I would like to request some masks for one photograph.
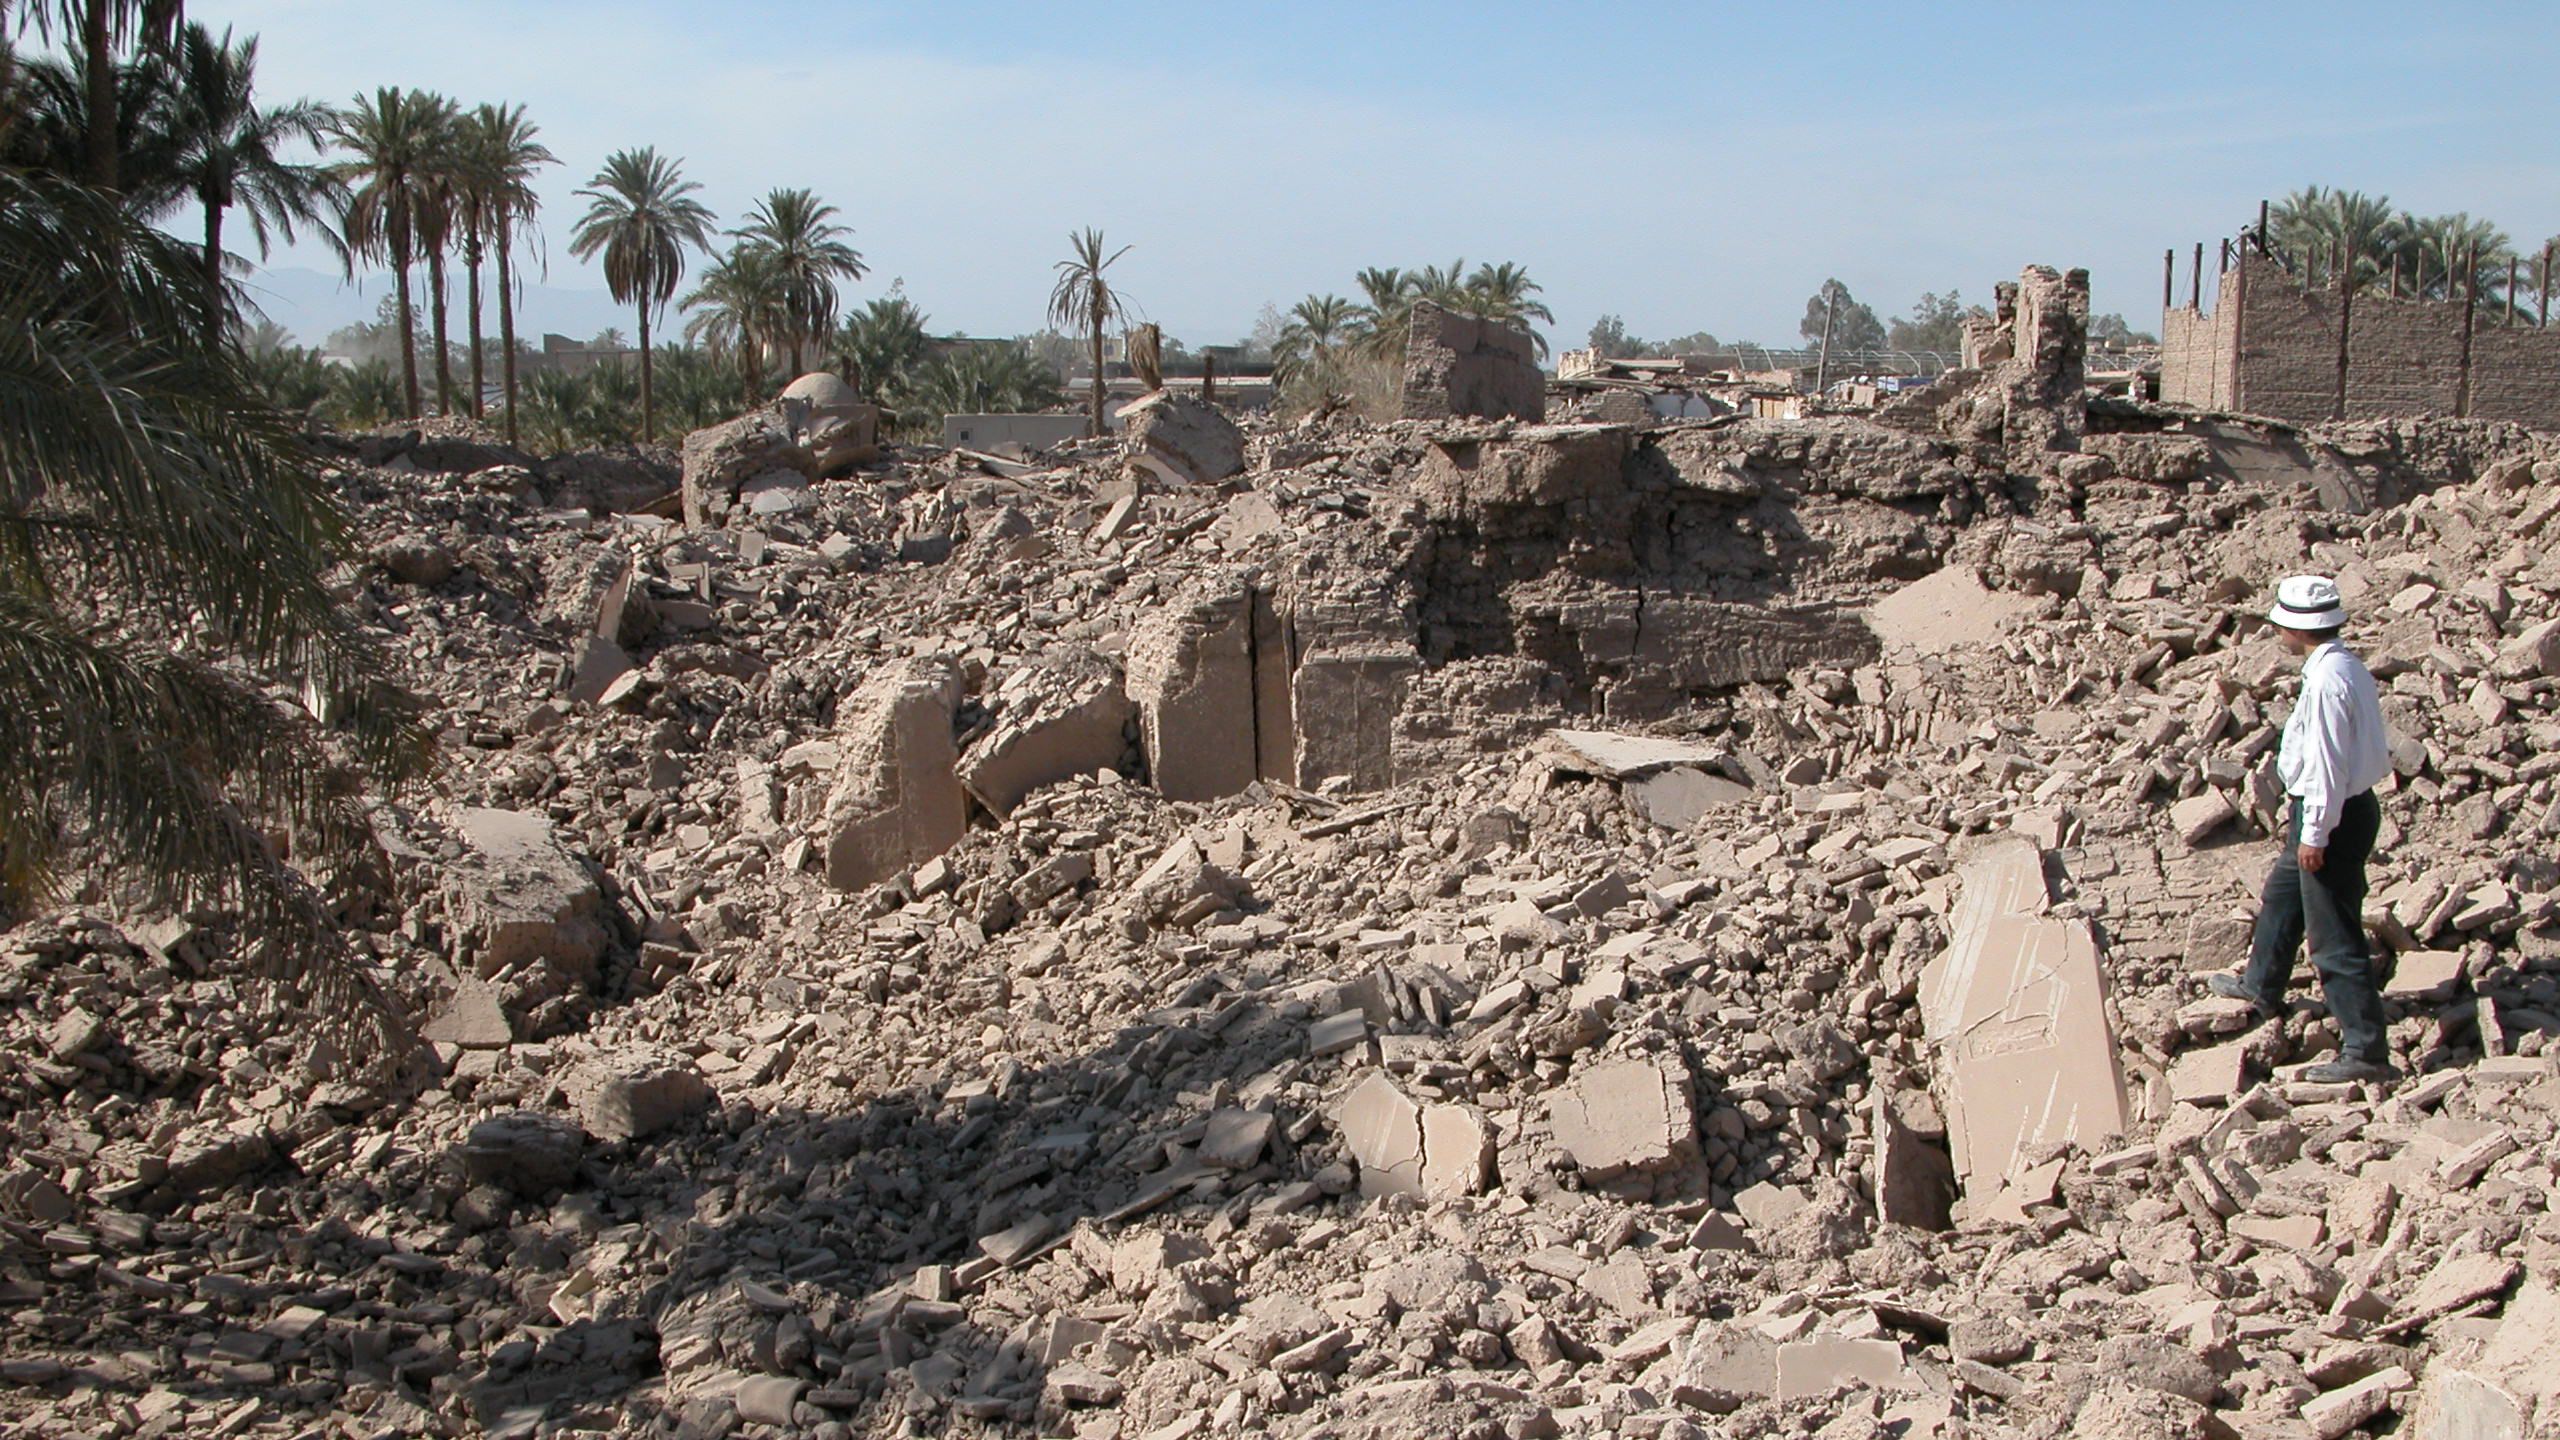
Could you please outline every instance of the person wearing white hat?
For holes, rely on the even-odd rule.
[[[2342,1033],[2339,1057],[2304,1073],[2315,1082],[2386,1080],[2393,1077],[2369,942],[2361,921],[2368,861],[2379,831],[2380,806],[2372,791],[2392,768],[2377,684],[2366,666],[2337,639],[2348,618],[2336,583],[2322,576],[2284,578],[2267,617],[2289,651],[2303,659],[2302,691],[2283,732],[2277,770],[2292,799],[2287,839],[2262,894],[2249,960],[2242,975],[2216,974],[2207,983],[2213,994],[2249,1001],[2265,1016],[2281,1015],[2294,963],[2306,940],[2327,1004]]]

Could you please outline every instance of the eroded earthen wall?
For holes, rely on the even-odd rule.
[[[2560,427],[2560,328],[2505,325],[2503,307],[2487,304],[2473,311],[2460,302],[2404,300],[2367,288],[2342,307],[2345,336],[2343,396],[2341,392],[2341,298],[2333,289],[2308,289],[2275,262],[2252,253],[2221,277],[2222,300],[2209,315],[2180,306],[2164,312],[2161,396],[2166,401],[2247,412],[2305,424],[2328,419],[2431,415],[2502,419],[2540,428]]]

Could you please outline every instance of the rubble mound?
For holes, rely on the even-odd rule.
[[[1877,420],[1298,422],[1182,416],[1184,442],[1067,446],[1037,465],[895,447],[843,474],[781,405],[689,439],[679,492],[667,457],[504,457],[375,436],[333,449],[364,543],[345,601],[440,707],[448,765],[431,792],[377,808],[387,865],[334,894],[354,940],[430,1042],[409,1074],[324,1052],[257,997],[227,918],[63,910],[0,930],[1,1434],[221,1435],[1868,1436],[2544,1435],[2560,1415],[2547,1360],[2560,1314],[2560,873],[2541,842],[2560,827],[2560,439],[2468,421],[2278,429],[2245,418],[2078,400],[2075,277],[2046,271],[2006,298],[2007,348],[1921,409]],[[2236,964],[2279,816],[2271,769],[2293,672],[2248,617],[2275,577],[2336,574],[2395,734],[2369,921],[2386,955],[2394,1086],[2305,1081],[2337,1037],[2312,997],[2271,1019],[2203,993],[2202,972]],[[622,463],[660,467],[656,504],[591,503]]]

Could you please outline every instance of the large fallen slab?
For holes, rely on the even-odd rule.
[[[1996,634],[2004,620],[2035,608],[2036,601],[2023,595],[1988,590],[1969,566],[1951,565],[1907,585],[1867,608],[1867,623],[1888,650],[1912,650],[1924,655],[1943,655],[1966,643],[1982,643]]]
[[[1985,1196],[2010,1174],[2027,1147],[2068,1140],[2089,1149],[2127,1125],[2127,1102],[2094,937],[2086,922],[2047,917],[2041,853],[2029,840],[2010,833],[1978,849],[1960,871],[1962,891],[1952,919],[1952,944],[1922,973],[1919,997],[1926,1034],[1938,1051],[1938,1075],[1958,1184],[1968,1197]]]
[[[966,796],[956,775],[953,721],[960,694],[959,674],[945,662],[919,661],[885,669],[864,682],[843,704],[842,757],[824,812],[827,883],[840,890],[859,890],[942,853],[960,840],[966,829]]]

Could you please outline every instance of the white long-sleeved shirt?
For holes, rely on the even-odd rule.
[[[2301,694],[2286,724],[2278,757],[2278,775],[2301,806],[2301,844],[2325,848],[2345,802],[2377,785],[2391,770],[2391,757],[2377,684],[2364,663],[2335,641],[2321,645],[2304,660]]]

